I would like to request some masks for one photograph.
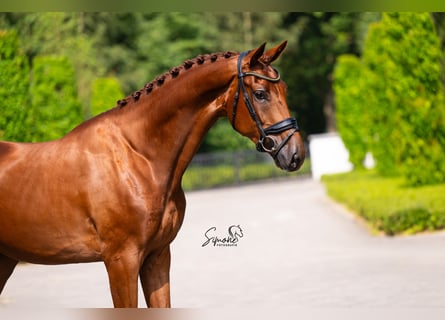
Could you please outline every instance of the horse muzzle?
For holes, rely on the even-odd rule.
[[[302,164],[304,163],[305,157],[305,150],[304,145],[300,136],[299,133],[295,133],[286,145],[282,148],[281,152],[273,156],[276,165],[281,169],[290,172],[296,171],[301,168]]]
[[[295,171],[299,169],[304,161],[305,155],[304,147],[299,134],[299,128],[295,119],[293,118],[287,118],[263,130],[265,135],[260,137],[260,138],[256,145],[257,150],[261,152],[266,152],[270,154],[281,169],[288,171]],[[289,131],[283,139],[279,142],[271,135],[278,135],[286,131]],[[286,145],[286,152],[281,152]],[[297,137],[293,139],[295,133]],[[289,143],[292,139],[292,143]]]

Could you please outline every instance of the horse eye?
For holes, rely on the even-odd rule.
[[[257,90],[253,92],[255,99],[259,101],[263,101],[267,99],[268,96],[266,91],[262,90]]]

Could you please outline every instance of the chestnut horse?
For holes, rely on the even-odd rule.
[[[248,52],[239,53],[229,52],[204,55],[187,61],[147,84],[142,89],[119,101],[116,107],[81,124],[59,140],[41,143],[20,143],[0,142],[0,293],[19,260],[39,264],[58,264],[103,261],[107,269],[114,307],[137,307],[138,277],[141,281],[147,307],[170,307],[169,271],[170,267],[170,244],[176,236],[184,217],[185,199],[181,184],[182,176],[205,134],[219,117],[227,116],[236,131],[255,142],[259,151],[268,152],[282,170],[296,171],[304,160],[305,152],[295,119],[290,117],[286,100],[286,86],[271,63],[278,58],[286,45],[286,41],[266,51],[265,44]]]

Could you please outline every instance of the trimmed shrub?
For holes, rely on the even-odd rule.
[[[91,115],[94,116],[99,114],[111,108],[116,105],[116,102],[124,96],[124,94],[119,83],[117,79],[113,77],[108,77],[104,78],[98,78],[93,82],[93,86],[91,102]]]
[[[16,31],[0,31],[0,140],[25,141],[30,137],[26,127],[27,110],[30,104],[29,93],[29,66],[25,55],[20,50],[18,37]]]
[[[367,221],[371,227],[388,235],[405,234],[411,234],[428,230],[439,230],[445,228],[445,194],[445,184],[441,184],[419,187],[407,187],[402,177],[382,177],[372,170],[357,170],[350,173],[327,176],[323,176],[322,180],[325,185],[329,196],[345,205]]]
[[[363,167],[363,162],[369,147],[369,117],[366,106],[365,95],[367,90],[366,83],[367,78],[365,75],[366,70],[358,57],[351,55],[342,55],[338,57],[336,66],[334,70],[334,85],[336,104],[336,118],[338,131],[345,145],[349,152],[349,159],[356,169]]]
[[[33,137],[32,141],[45,141],[60,138],[77,125],[83,120],[81,105],[77,97],[77,93],[74,70],[68,58],[61,56],[37,56],[33,62],[33,73],[31,90],[32,96],[33,114]]]
[[[445,110],[443,100],[443,91],[441,79],[441,52],[439,39],[429,13],[384,13],[381,21],[370,26],[363,56],[364,64],[375,76],[368,87],[375,98],[375,104],[368,109],[372,123],[370,134],[372,141],[372,151],[380,173],[386,175],[403,174],[410,185],[421,185],[445,181],[445,168],[444,161],[445,143],[444,139],[445,127]]]

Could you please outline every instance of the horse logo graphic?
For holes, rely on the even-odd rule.
[[[237,241],[238,241],[238,239],[237,237],[241,238],[243,237],[243,233],[241,227],[238,225],[233,225],[228,228],[228,230],[229,236]]]
[[[201,246],[204,247],[211,243],[214,246],[226,246],[224,247],[233,246],[237,246],[239,239],[244,236],[243,231],[239,225],[231,225],[228,229],[228,235],[225,237],[219,237],[215,235],[216,227],[212,227],[207,230],[204,235],[207,240]]]

